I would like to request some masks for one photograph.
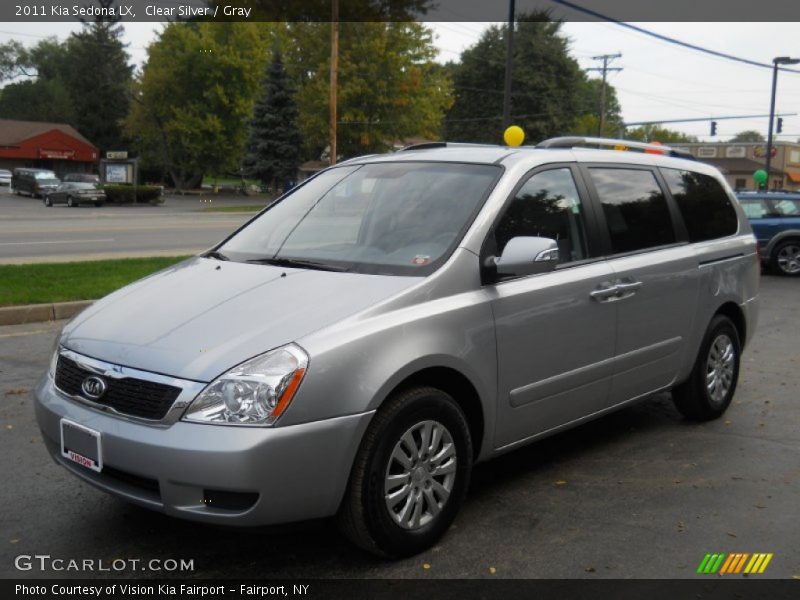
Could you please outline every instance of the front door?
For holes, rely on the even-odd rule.
[[[515,236],[539,236],[554,239],[559,243],[560,264],[555,271],[496,283],[487,286],[495,319],[498,359],[498,398],[495,448],[504,447],[593,413],[607,405],[611,384],[616,325],[615,303],[598,302],[596,293],[610,286],[614,274],[607,262],[599,258],[596,241],[591,237],[593,214],[579,191],[571,166],[545,168],[534,173],[518,189],[487,241],[496,244],[496,255],[500,256],[507,242]]]

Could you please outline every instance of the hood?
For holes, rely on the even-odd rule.
[[[94,304],[65,327],[61,343],[75,352],[116,364],[202,382],[210,381],[228,369],[256,355],[293,341],[363,310],[419,282],[419,278],[328,272],[219,261],[197,257],[169,268],[121,289]]]

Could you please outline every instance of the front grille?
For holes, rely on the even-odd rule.
[[[123,414],[147,419],[160,420],[165,416],[181,392],[181,388],[134,378],[116,379],[104,376],[107,388],[101,399],[91,401],[108,406]],[[67,394],[85,397],[81,388],[84,379],[96,374],[79,366],[76,362],[64,356],[59,356],[56,371],[55,383],[58,388]]]

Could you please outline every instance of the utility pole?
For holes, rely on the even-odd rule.
[[[330,165],[335,165],[337,158],[337,96],[338,74],[338,0],[332,0],[331,33],[330,100],[330,156],[329,161]]]
[[[515,0],[509,0],[509,12],[506,36],[507,46],[505,70],[504,100],[503,105],[503,130],[510,126],[511,116],[512,69],[513,65],[513,45],[515,14]]]
[[[605,125],[605,117],[606,91],[607,73],[610,71],[621,71],[623,68],[615,68],[609,67],[610,62],[617,58],[622,57],[620,52],[615,54],[608,54],[592,57],[592,60],[602,60],[603,67],[590,68],[586,71],[598,71],[602,73],[602,82],[600,108],[598,131],[598,137],[602,137]]]

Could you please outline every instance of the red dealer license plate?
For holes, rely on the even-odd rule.
[[[102,469],[101,433],[66,419],[61,419],[60,423],[61,431],[61,456],[99,473]]]

